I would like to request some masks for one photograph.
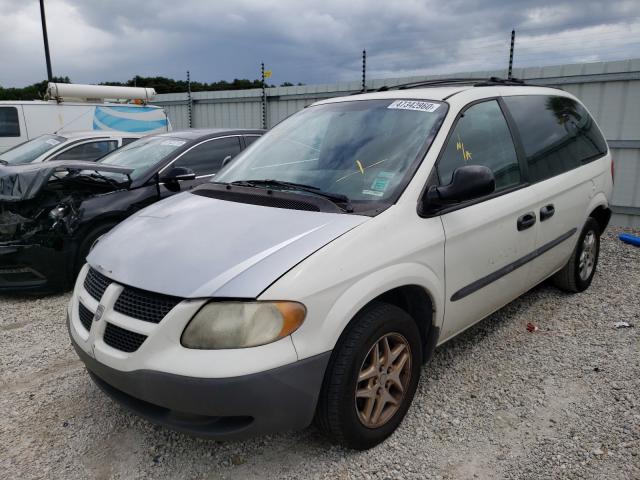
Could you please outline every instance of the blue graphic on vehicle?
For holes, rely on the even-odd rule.
[[[114,130],[135,133],[154,133],[168,130],[168,121],[164,111],[160,108],[155,107],[113,106],[108,107],[96,107],[94,112],[93,125],[93,130]]]

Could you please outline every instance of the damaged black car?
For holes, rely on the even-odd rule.
[[[208,129],[179,131],[145,137],[109,154],[97,162],[71,161],[54,161],[12,166],[0,165],[0,292],[29,292],[41,294],[59,292],[71,288],[78,272],[84,263],[86,256],[97,239],[131,214],[165,197],[193,187],[210,179],[237,154],[262,134],[261,130]]]

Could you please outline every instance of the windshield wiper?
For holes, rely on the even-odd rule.
[[[349,198],[345,195],[337,193],[323,191],[319,187],[303,184],[272,179],[262,179],[260,180],[242,180],[230,182],[230,185],[256,187],[256,188],[273,186],[287,190],[296,191],[301,191],[320,196],[329,200],[336,204],[345,211],[349,213],[354,212]],[[342,203],[344,207],[341,206]]]

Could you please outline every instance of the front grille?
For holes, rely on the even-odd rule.
[[[140,347],[147,337],[144,335],[132,332],[107,322],[103,339],[105,343],[115,349],[128,353],[135,352]]]
[[[84,284],[85,289],[95,300],[100,301],[107,287],[111,284],[111,280],[94,269],[90,268],[85,279]]]
[[[126,287],[119,296],[114,306],[115,311],[127,316],[141,320],[154,323],[159,323],[167,314],[172,309],[182,300],[182,298],[149,292],[131,287]]]
[[[90,331],[94,315],[87,307],[85,307],[83,303],[79,302],[79,317],[80,321],[86,330]]]

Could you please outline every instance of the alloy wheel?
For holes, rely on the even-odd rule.
[[[383,425],[393,417],[401,405],[411,377],[411,353],[410,346],[405,337],[397,333],[388,333],[377,340],[367,354],[358,375],[355,397],[355,404],[358,417],[361,423],[368,428],[377,428]]]
[[[594,233],[591,229],[585,236],[583,240],[579,260],[578,269],[581,280],[586,281],[591,275],[594,269],[597,249],[597,244],[595,232]]]

